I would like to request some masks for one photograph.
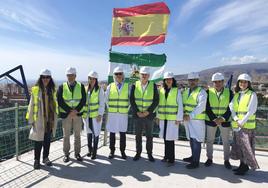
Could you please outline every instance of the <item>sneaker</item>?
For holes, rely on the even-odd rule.
[[[211,166],[213,163],[212,159],[207,159],[207,160],[204,165],[207,167]]]
[[[66,163],[70,161],[69,155],[65,155],[63,159],[64,162]]]
[[[111,151],[108,157],[109,159],[113,159],[114,157],[114,151]]]
[[[40,164],[39,160],[35,160],[34,163],[34,169],[40,169]]]
[[[229,161],[230,160],[225,160],[224,163],[225,168],[228,169],[232,169],[232,167]]]
[[[91,157],[92,153],[92,151],[90,151],[87,153],[87,157]]]
[[[155,160],[153,156],[151,155],[153,154],[148,154],[148,160],[151,162],[155,162]]]
[[[176,165],[175,164],[175,162],[173,162],[167,161],[166,166],[169,167]]]
[[[121,158],[126,160],[127,158],[127,157],[124,151],[122,151],[121,154]]]
[[[133,161],[137,161],[141,158],[140,154],[136,154],[133,159]]]
[[[195,169],[199,167],[199,163],[195,162],[191,162],[190,164],[186,165],[186,168],[189,169]]]
[[[83,158],[79,155],[81,154],[75,154],[75,158],[79,161],[83,161]]]
[[[191,157],[193,156],[187,158],[183,158],[183,161],[191,163],[193,158]]]
[[[48,159],[50,158],[45,158],[45,160],[44,158],[42,162],[47,166],[52,166],[52,162]]]

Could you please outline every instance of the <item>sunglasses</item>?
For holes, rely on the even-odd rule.
[[[43,76],[40,78],[45,79],[50,79],[52,77],[50,76]]]
[[[121,73],[115,73],[116,76],[121,75],[123,74]]]

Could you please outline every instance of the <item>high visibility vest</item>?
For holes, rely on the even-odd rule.
[[[187,89],[183,91],[183,102],[184,110],[184,114],[189,114],[195,109],[198,104],[198,96],[201,91],[202,88],[201,87],[197,87],[197,88],[193,90],[189,96],[188,95],[188,89]],[[196,115],[193,119],[200,120],[205,120],[205,112],[203,112],[201,113]]]
[[[157,117],[161,120],[176,120],[177,118],[178,107],[177,98],[178,92],[178,88],[171,88],[171,89],[168,94],[167,98],[166,100],[165,93],[165,89],[163,88],[160,89],[159,98],[160,98],[158,108]]]
[[[108,112],[111,113],[116,113],[127,114],[129,109],[129,87],[128,83],[125,82],[123,85],[123,87],[121,90],[120,95],[117,88],[116,83],[113,82],[112,84],[111,82],[110,89],[108,103]]]
[[[38,119],[38,113],[39,107],[38,109],[39,101],[39,93],[40,89],[39,86],[34,86],[32,87],[32,91],[33,107],[33,120],[35,123]],[[56,94],[56,89],[53,93],[53,101],[55,105],[55,111],[58,115],[58,106]],[[31,107],[29,106],[28,105],[28,110],[26,114],[26,119],[29,119],[29,112]]]
[[[63,84],[63,92],[62,96],[66,104],[73,109],[78,106],[82,98],[82,92],[81,84],[80,82],[76,82],[73,92],[70,90],[67,82],[66,82],[64,83]],[[66,113],[64,109],[60,108],[60,112]],[[84,111],[84,108],[83,108],[79,111]]]
[[[143,92],[142,88],[141,83],[140,81],[136,81],[135,84],[135,89],[134,93],[135,99],[136,104],[140,112],[145,112],[150,107],[153,102],[154,92],[154,86],[153,82],[149,82],[145,90]]]
[[[215,88],[209,88],[208,93],[209,91],[209,95],[208,99],[211,107],[212,112],[218,117],[222,116],[227,110],[229,106],[230,100],[230,90],[228,88],[224,88],[223,92],[218,97],[217,92]],[[206,120],[210,121],[209,117],[206,114]],[[228,121],[227,119],[226,121]]]
[[[93,89],[91,93],[89,94],[91,95],[87,95],[87,98],[84,110],[83,117],[84,118],[88,117],[93,118],[97,117],[99,114],[98,115],[99,103],[99,94],[100,90],[99,88],[96,92],[95,89]]]
[[[246,91],[242,99],[239,100],[239,95],[241,94],[237,93],[235,94],[233,100],[233,109],[236,113],[239,120],[242,120],[248,111],[248,105],[250,101],[253,91],[249,90],[247,91]],[[243,126],[244,128],[249,129],[254,129],[256,126],[256,114],[254,114],[250,116],[248,120]],[[234,128],[238,128],[237,122],[236,121],[232,121],[232,127]]]

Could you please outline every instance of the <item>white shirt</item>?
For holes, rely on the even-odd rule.
[[[144,86],[141,82],[141,85],[143,92],[145,91],[148,85],[148,81]]]
[[[236,114],[236,113],[233,108],[234,104],[234,97],[232,100],[230,104],[229,103],[230,110],[232,114],[232,116],[235,122],[236,121],[238,120],[238,122],[240,125],[244,125],[247,121],[251,115],[255,114],[257,110],[258,101],[257,100],[257,96],[255,92],[253,92],[250,99],[248,106],[248,111],[245,116],[244,116],[242,120],[239,120],[239,119]],[[239,92],[240,94],[240,100],[244,97],[245,93],[245,91],[241,91]]]

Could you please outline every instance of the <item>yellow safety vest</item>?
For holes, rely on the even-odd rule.
[[[188,89],[187,89],[183,91],[183,102],[184,110],[184,114],[190,114],[195,108],[198,104],[198,96],[201,90],[201,87],[197,87],[197,88],[193,90],[189,96],[188,95]],[[193,119],[200,120],[205,120],[205,112],[203,112],[201,113],[196,115]]]
[[[38,119],[38,113],[39,107],[38,109],[39,101],[39,93],[40,89],[39,86],[33,86],[32,89],[33,106],[33,119],[35,123]],[[58,104],[57,102],[56,89],[53,94],[53,101],[55,104],[56,112],[58,115]],[[29,112],[31,107],[29,106],[28,105],[28,110],[26,114],[26,119],[29,119]]]
[[[110,88],[110,90],[108,102],[108,112],[111,113],[116,113],[127,114],[129,109],[129,87],[128,83],[125,82],[123,85],[123,87],[121,90],[120,95],[117,88],[117,87],[115,83],[111,83]]]
[[[140,81],[136,81],[135,84],[135,93],[134,91],[135,101],[137,106],[140,112],[144,112],[148,110],[148,109],[151,105],[153,103],[154,91],[154,86],[153,82],[149,82],[145,90],[143,92],[142,88],[141,83]]]
[[[212,112],[218,117],[223,115],[227,110],[229,106],[230,100],[230,90],[228,88],[224,88],[223,92],[218,97],[217,92],[215,88],[209,88],[208,93],[209,91],[209,98],[208,98],[211,108]],[[209,117],[206,114],[206,120],[210,121]],[[227,119],[226,121],[228,121]]]
[[[62,96],[67,105],[73,109],[76,107],[77,107],[81,100],[82,99],[81,84],[80,82],[76,82],[74,89],[74,90],[72,93],[70,90],[67,82],[63,83],[63,92]],[[60,112],[63,112],[64,114],[65,110],[61,108],[60,108]],[[84,108],[82,108],[81,111],[84,111]]]
[[[242,99],[239,100],[240,93],[236,93],[234,96],[233,103],[233,109],[236,113],[239,120],[242,120],[248,111],[248,105],[250,101],[253,91],[250,90],[246,91]],[[256,114],[254,114],[250,116],[248,120],[243,126],[243,128],[250,129],[254,129],[256,126]],[[232,121],[232,127],[234,128],[238,128],[237,122],[236,121]]]
[[[96,92],[95,89],[93,89],[91,94],[90,95],[89,97],[87,94],[87,98],[84,110],[83,117],[84,118],[88,117],[93,118],[97,117],[99,114],[98,115],[99,103],[99,94],[100,90],[99,88]],[[86,90],[87,92],[87,89]]]
[[[178,107],[177,98],[178,92],[178,88],[171,88],[171,89],[168,94],[167,98],[166,100],[165,93],[165,89],[161,87],[159,97],[160,98],[159,103],[157,115],[160,120],[176,120],[177,118]]]

